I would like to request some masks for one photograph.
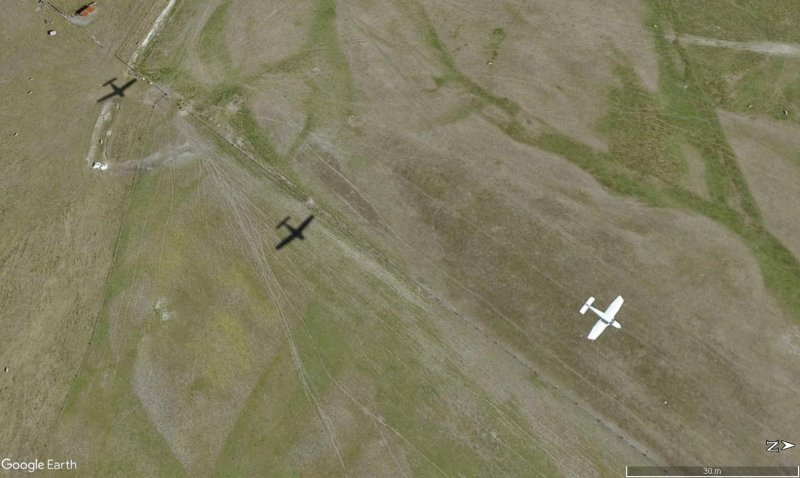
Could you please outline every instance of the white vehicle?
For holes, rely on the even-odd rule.
[[[619,329],[621,328],[621,324],[613,319],[622,306],[624,301],[623,296],[617,296],[604,312],[592,306],[595,299],[594,297],[590,297],[584,305],[580,308],[580,313],[584,315],[587,310],[590,310],[596,314],[600,319],[598,320],[591,330],[587,338],[590,340],[596,340],[609,325]]]
[[[92,168],[93,170],[97,170],[104,171],[108,169],[108,164],[106,163],[96,161],[92,163]]]

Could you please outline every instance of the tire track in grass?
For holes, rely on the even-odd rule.
[[[515,360],[519,361],[519,358],[515,356],[516,355],[506,350],[506,353],[509,353]],[[486,332],[479,328],[477,330],[484,335],[486,335]],[[475,328],[475,325],[470,322],[472,321],[467,321],[469,325],[473,328]],[[530,365],[522,363],[525,367],[530,369]],[[535,373],[540,376],[542,376],[534,370],[531,370]],[[467,320],[465,319],[459,315],[459,317],[463,320]],[[261,165],[260,162],[256,162],[263,167],[265,165]],[[558,390],[558,388],[556,387],[552,387],[556,390]],[[308,377],[307,373],[303,376]],[[475,292],[470,290],[470,292],[474,293]],[[453,280],[455,279],[451,277],[452,281]],[[396,431],[395,429],[395,432],[400,433]],[[463,286],[463,284],[460,285]],[[297,351],[297,349],[294,350]],[[590,415],[592,415],[591,412]]]
[[[327,267],[325,265],[320,263],[316,263],[316,266],[318,270],[323,270]],[[336,381],[330,373],[328,371],[328,373],[332,380]],[[324,366],[324,358],[323,360],[321,356],[319,356],[320,360],[322,361]],[[495,410],[499,412],[498,408],[492,405]],[[479,397],[481,400],[486,401],[486,399],[482,397]],[[506,417],[507,420],[511,421],[510,418]],[[313,341],[313,337],[312,335],[312,339]],[[542,450],[545,451],[546,454],[546,450]],[[450,360],[450,358],[447,359]],[[505,416],[504,413],[503,416]],[[287,299],[288,301],[288,296]],[[310,334],[310,329],[309,332]]]
[[[677,41],[681,44],[708,47],[729,49],[748,52],[765,55],[786,57],[793,58],[800,58],[800,44],[773,42],[759,42],[753,41],[747,42],[735,41],[720,39],[697,36],[683,33],[677,34],[671,33],[664,36],[667,40],[673,41]]]
[[[130,212],[136,185],[141,175],[138,167],[127,190],[128,201],[126,206],[123,210],[116,238],[112,250],[111,259],[103,289],[102,299],[97,310],[89,339],[79,366],[66,394],[62,405],[56,417],[49,428],[50,432],[54,429],[57,423],[61,418],[66,408],[73,396],[77,382],[84,368],[93,343],[102,312],[108,305],[110,287],[115,269],[118,264],[120,252],[120,244],[124,230],[128,227],[127,218]],[[150,113],[145,131],[150,132],[152,120],[155,110],[153,109]],[[146,141],[144,141],[139,152],[139,157],[142,158]]]
[[[509,250],[522,259],[525,259],[517,249],[501,242],[495,237],[482,229],[476,224],[465,218],[458,212],[446,205],[442,205],[440,201],[430,198],[436,202],[438,206],[447,209],[470,225],[476,231],[480,233],[505,250]],[[507,317],[490,301],[465,285],[459,281],[452,275],[446,273],[450,279],[460,287],[472,295],[476,296],[483,302],[488,305],[500,316],[519,331],[528,335],[523,329],[519,328],[513,320]],[[668,357],[667,352],[662,349],[659,345],[650,341],[645,343],[653,350],[658,351],[663,357]],[[413,250],[413,246],[407,243],[394,232],[384,219],[385,225],[390,233],[403,243],[407,247]],[[545,275],[559,289],[568,296],[567,287],[554,279]],[[710,352],[718,358],[723,359],[718,352],[713,350]],[[761,423],[751,414],[747,417],[757,423]],[[343,150],[330,143],[327,144],[345,154]],[[576,376],[580,376],[576,369],[569,368]],[[595,389],[608,398],[612,397],[598,389]],[[372,202],[362,193],[360,193],[368,203]],[[559,234],[550,227],[546,227],[554,234]],[[422,257],[427,261],[435,265],[428,257]],[[540,269],[534,266],[539,274],[544,274]],[[699,339],[691,339],[696,343],[700,344]],[[399,175],[393,171],[388,171],[397,177]],[[317,140],[325,142],[324,139],[317,137]],[[567,365],[563,361],[557,359],[563,365]],[[697,382],[695,378],[690,378],[693,382]],[[629,332],[623,331],[625,334],[630,336]],[[590,254],[594,257],[599,260],[595,254]],[[608,274],[600,272],[608,278]],[[409,181],[404,178],[400,178],[407,182]],[[311,138],[315,137],[312,132]],[[318,160],[325,162],[322,158]],[[642,453],[641,449],[636,450]],[[415,189],[420,189],[415,185]],[[654,303],[650,305],[654,308]],[[621,406],[621,402],[613,400],[618,402]],[[553,358],[552,354],[548,354]],[[532,338],[528,336],[529,340]]]
[[[278,295],[279,291],[290,306],[289,297],[266,259],[267,255],[259,232],[260,228],[255,225],[252,216],[244,209],[244,197],[233,199],[232,189],[229,189],[229,194],[222,195],[228,202],[232,217],[240,232],[251,250],[251,254],[257,267],[257,273],[260,277],[277,309],[285,334],[289,343],[292,360],[298,372],[301,383],[309,400],[313,405],[330,441],[345,476],[349,475],[333,425],[322,405],[312,383],[296,344],[292,330],[292,326],[283,305],[283,301]],[[217,170],[218,175],[221,179],[223,171]],[[277,292],[273,287],[273,281],[277,288]]]
[[[274,292],[273,295],[274,297]],[[251,247],[252,247],[252,246],[251,245]]]
[[[349,395],[348,397],[351,401],[355,399],[333,376],[328,368],[324,359],[319,353],[318,349],[314,348],[316,353],[327,374],[332,381],[345,392]],[[289,305],[300,319],[313,342],[317,343],[310,331],[302,316],[294,307],[286,291],[281,288],[284,297]],[[247,197],[240,197],[236,199],[232,199],[233,195],[228,195],[232,202],[240,206],[246,206],[257,209],[257,206],[250,201]],[[406,442],[413,446],[411,442],[397,430],[392,428],[392,432],[399,435]],[[330,267],[316,261],[316,265],[320,271]],[[248,216],[249,227],[255,227],[250,213],[246,215]],[[365,406],[356,400],[356,402],[359,406],[359,408],[363,408]],[[257,218],[258,222],[263,222],[267,218]],[[390,426],[383,421],[380,422],[385,426]],[[417,452],[422,453],[418,448],[414,447]],[[436,464],[429,460],[431,459],[426,457],[432,465]],[[374,414],[369,416],[374,419]],[[517,453],[514,449],[511,453]],[[309,378],[307,372],[305,376]],[[341,280],[346,279],[343,276]],[[480,398],[485,401],[485,398]],[[337,275],[334,271],[335,276]],[[509,421],[508,417],[506,417]]]

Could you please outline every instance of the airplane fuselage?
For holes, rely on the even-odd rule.
[[[286,245],[290,242],[295,239],[299,239],[304,240],[303,230],[307,227],[314,217],[315,216],[311,215],[305,220],[296,228],[289,225],[288,221],[291,217],[286,217],[276,228],[285,227],[290,231],[290,235],[281,241],[275,249],[280,249]]]
[[[595,297],[590,297],[580,309],[580,314],[585,314],[585,312],[590,310],[599,318],[592,330],[587,338],[590,340],[596,340],[606,327],[610,325],[615,328],[620,329],[622,325],[614,319],[617,313],[622,306],[624,300],[622,296],[618,296],[609,306],[605,311],[600,310],[592,306]]]
[[[609,317],[609,315],[602,311],[590,306],[589,309],[593,312],[598,316],[600,320],[610,325],[620,328],[622,326],[616,321],[615,321],[613,316]]]

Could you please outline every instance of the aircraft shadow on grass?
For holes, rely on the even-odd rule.
[[[112,79],[103,84],[103,86],[111,86],[113,92],[106,95],[97,100],[98,103],[106,100],[115,96],[125,97],[124,91],[137,81],[136,79],[133,79],[121,86],[118,86],[113,83],[118,79],[113,77]]]
[[[291,217],[287,217],[277,226],[277,230],[282,227],[286,227],[290,231],[290,235],[281,241],[275,248],[279,250],[291,242],[296,239],[305,239],[303,231],[315,217],[312,214],[302,222],[299,226],[295,228],[289,225],[288,221]]]

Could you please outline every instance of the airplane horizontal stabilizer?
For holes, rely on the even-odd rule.
[[[594,297],[590,297],[585,304],[581,307],[580,312],[581,314],[585,314],[585,313],[588,309],[593,303],[595,299]]]

